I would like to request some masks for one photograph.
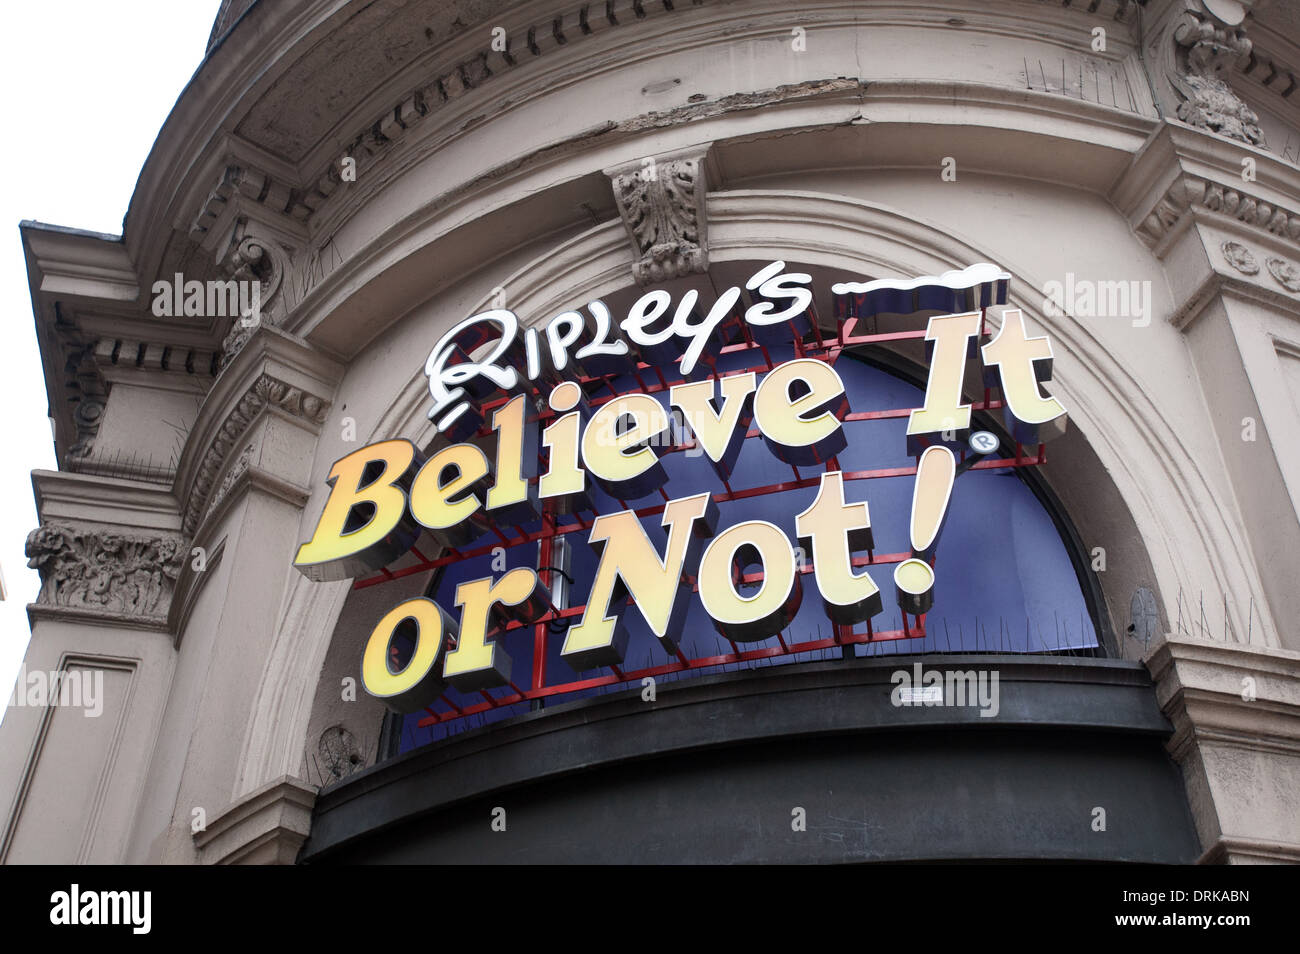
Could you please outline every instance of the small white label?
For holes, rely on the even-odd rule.
[[[900,688],[900,702],[905,705],[912,704],[923,704],[927,702],[936,703],[943,703],[942,686],[930,686],[919,688]]]

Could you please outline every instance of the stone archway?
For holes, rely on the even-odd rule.
[[[1058,350],[1051,390],[1070,408],[1073,425],[1068,435],[1052,445],[1046,476],[1087,542],[1103,539],[1111,559],[1102,583],[1110,613],[1122,630],[1130,592],[1140,584],[1157,592],[1165,620],[1171,620],[1177,594],[1203,588],[1232,593],[1258,591],[1258,581],[1238,527],[1139,383],[1084,324],[1045,313],[1037,291],[1043,284],[1007,257],[979,247],[948,230],[881,205],[838,195],[747,190],[711,194],[708,198],[711,263],[715,265],[777,258],[852,275],[932,275],[978,261],[993,261],[1013,275],[1010,303],[1023,310],[1031,325],[1048,333]],[[291,584],[277,640],[295,650],[274,653],[249,722],[241,775],[241,790],[251,791],[287,769],[337,710],[335,673],[325,674],[327,654],[349,602],[335,586],[316,585],[302,578]],[[631,258],[620,222],[602,224],[560,245],[510,276],[511,285],[524,290],[510,304],[527,321],[542,320],[577,303],[614,293],[629,284]],[[410,371],[365,440],[404,436],[419,441],[427,437],[425,381],[420,360],[410,362]],[[1276,629],[1269,620],[1253,630],[1253,641],[1277,646]],[[305,528],[323,503],[324,485],[319,483],[304,516]],[[374,724],[356,727],[374,737]],[[490,307],[486,299],[468,313]]]

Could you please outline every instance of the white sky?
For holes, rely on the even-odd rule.
[[[46,397],[18,226],[24,218],[118,235],[141,166],[167,114],[202,58],[219,0],[42,0],[36,3],[6,4],[0,39],[3,126],[11,132],[0,178],[0,392],[4,405],[4,453],[0,471],[0,561],[8,596],[0,605],[0,693],[6,703],[31,635],[25,605],[35,600],[39,587],[38,573],[25,567],[24,538],[37,524],[30,470],[55,468]]]

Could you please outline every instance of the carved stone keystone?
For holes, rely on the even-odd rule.
[[[611,180],[617,206],[634,248],[633,278],[638,284],[644,285],[706,271],[708,266],[705,159],[709,146],[650,157],[604,170]]]

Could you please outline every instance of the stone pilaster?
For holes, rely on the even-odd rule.
[[[1202,864],[1300,863],[1300,653],[1171,634],[1145,660],[1157,684],[1158,701],[1176,729],[1166,746],[1183,771],[1190,806],[1203,848]]]

